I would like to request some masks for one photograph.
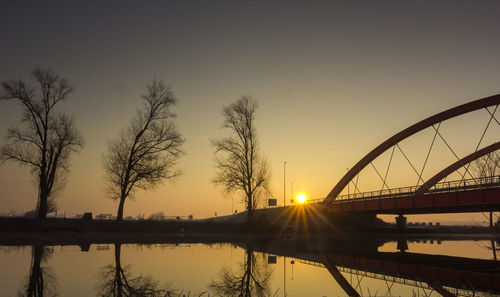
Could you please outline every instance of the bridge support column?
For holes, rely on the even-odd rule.
[[[399,216],[395,218],[397,227],[399,229],[404,229],[406,226],[407,218],[405,217],[401,214]]]
[[[493,227],[493,220],[492,211],[490,211],[489,214],[489,225],[492,230]]]
[[[399,239],[397,242],[397,250],[399,250],[401,252],[406,252],[404,251],[408,250],[408,245],[407,241],[403,239]]]

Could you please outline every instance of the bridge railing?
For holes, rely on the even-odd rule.
[[[472,190],[484,188],[500,187],[500,175],[498,176],[449,181],[438,183],[424,193],[436,193],[451,192],[463,190]],[[340,195],[333,203],[340,203],[347,200],[352,201],[358,200],[375,199],[397,197],[401,197],[414,196],[419,188],[421,186],[409,186],[405,187],[388,189]],[[324,198],[309,200],[306,202],[310,204],[323,202]]]
[[[394,283],[406,285],[429,290],[434,290],[429,284],[424,281],[410,277],[406,278],[403,276],[398,274],[386,273],[386,274],[375,272],[369,271],[366,269],[360,269],[341,266],[336,266],[340,272],[347,273],[353,275],[362,276],[361,280],[365,277],[375,279],[382,280],[389,283]],[[463,288],[459,288],[451,286],[442,286],[445,288],[456,296],[475,296],[474,294],[475,292],[471,289]],[[317,262],[295,258],[296,261],[302,264],[325,268],[324,264]]]

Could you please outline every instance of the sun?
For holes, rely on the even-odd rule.
[[[303,193],[299,193],[301,194],[298,194],[296,198],[297,202],[299,202],[301,204],[306,203],[304,202],[308,199],[307,198]]]

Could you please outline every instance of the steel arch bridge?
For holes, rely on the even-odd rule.
[[[500,176],[483,174],[485,168],[480,169],[482,176],[475,178],[470,172],[471,162],[483,158],[485,166],[492,154],[500,148],[500,135],[495,134],[493,143],[489,145],[484,145],[484,137],[487,130],[496,125],[500,126],[500,121],[494,116],[500,104],[500,93],[454,107],[429,117],[397,133],[376,147],[355,164],[340,180],[320,203],[328,212],[369,212],[382,214],[433,213],[487,211],[500,209]],[[440,127],[442,122],[482,109],[486,110],[489,116],[486,126],[474,150],[464,157],[459,157],[441,134]],[[391,189],[386,184],[387,174],[396,148],[400,151],[418,177],[417,185],[399,188]],[[421,170],[417,170],[415,166],[401,148],[400,143],[421,131],[431,127],[435,133],[433,139]],[[435,141],[438,137],[442,140],[453,154],[456,160],[436,173],[425,181],[422,175]],[[381,191],[361,192],[357,186],[357,180],[361,171],[371,164],[383,183]],[[373,161],[386,152],[391,152],[391,158],[384,177],[373,165]],[[441,182],[447,177],[459,169],[463,171],[459,180],[455,181]],[[353,194],[340,195],[349,184],[353,185],[355,190]],[[493,165],[495,170],[500,165],[498,161]]]
[[[429,240],[431,245],[435,239],[439,243],[448,241],[467,240],[466,237],[445,238],[435,237],[405,237],[401,238],[373,237],[363,237],[353,238],[337,236],[329,239],[308,238],[303,244],[292,244],[288,239],[262,243],[248,242],[241,242],[237,243],[240,247],[270,255],[284,256],[305,264],[326,268],[343,291],[349,296],[364,296],[361,287],[361,281],[365,278],[377,279],[386,282],[387,288],[386,294],[381,296],[393,296],[392,289],[394,284],[406,285],[414,287],[425,296],[483,296],[482,292],[493,294],[500,294],[500,262],[496,261],[495,241],[491,239],[491,248],[493,255],[493,259],[484,259],[436,254],[429,254],[408,250],[408,242],[417,242]],[[389,242],[397,243],[398,251],[379,251],[379,247]]]

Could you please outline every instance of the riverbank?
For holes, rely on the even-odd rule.
[[[0,245],[7,246],[80,246],[83,251],[88,250],[91,244],[171,244],[175,245],[200,243],[205,244],[213,244],[258,242],[263,243],[276,241],[293,242],[335,242],[334,246],[349,242],[356,242],[357,246],[361,242],[377,242],[379,246],[386,242],[403,240],[408,241],[430,240],[443,241],[459,241],[500,240],[500,234],[488,233],[475,234],[471,233],[388,233],[354,234],[336,233],[289,234],[281,233],[208,233],[134,233],[112,232],[83,232],[61,231],[51,231],[47,232],[0,232]]]
[[[257,222],[251,226],[245,223],[184,220],[161,221],[145,220],[124,221],[106,220],[78,219],[55,218],[37,219],[10,217],[1,217],[0,222],[0,233],[4,238],[8,233],[31,234],[38,234],[42,237],[49,234],[66,233],[82,236],[86,234],[107,234],[105,236],[130,236],[149,234],[153,236],[172,236],[194,234],[200,234],[209,235],[214,237],[250,234],[276,236],[294,236],[298,234],[316,234],[320,236],[338,235],[342,236],[348,234],[352,236],[358,234],[364,236],[368,235],[403,236],[416,235],[420,234],[426,236],[436,234],[486,235],[490,234],[494,236],[499,234],[498,230],[477,226],[455,226],[409,227],[402,229],[398,229],[395,224],[387,224],[347,226],[342,226],[327,224],[320,227],[316,226],[306,228],[300,225],[272,225],[265,222]]]

